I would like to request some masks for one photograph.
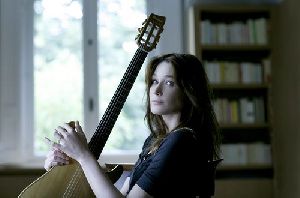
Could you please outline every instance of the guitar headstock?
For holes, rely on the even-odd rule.
[[[160,38],[160,34],[162,33],[164,24],[165,24],[165,19],[167,19],[163,16],[159,16],[152,13],[151,13],[149,17],[143,22],[142,27],[138,29],[139,33],[136,37],[135,39],[139,47],[140,48],[145,51],[148,52],[155,48]]]

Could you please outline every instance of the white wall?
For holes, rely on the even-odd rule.
[[[23,36],[23,31],[21,31],[22,27],[26,26],[25,17],[22,17],[22,6],[24,6],[25,1],[19,0],[2,0],[0,8],[1,8],[0,25],[1,30],[0,41],[1,44],[0,49],[1,54],[0,55],[0,101],[0,149],[1,154],[0,158],[5,158],[13,155],[15,150],[20,149],[24,142],[19,141],[21,138],[16,135],[18,131],[22,131],[22,126],[23,118],[22,120],[23,111],[27,107],[22,106],[23,98],[23,89],[24,84],[22,81],[27,72],[22,72],[25,62],[22,56],[27,56],[26,51],[22,51],[23,46],[26,42]],[[13,156],[16,160],[20,158],[20,156]],[[4,149],[12,152],[1,152]],[[3,131],[10,131],[4,135]],[[26,112],[28,116],[31,112]]]
[[[154,14],[161,15],[166,17],[166,22],[164,28],[164,30],[162,34],[156,50],[155,50],[149,54],[150,56],[155,55],[169,53],[182,53],[184,49],[184,45],[183,40],[184,36],[183,21],[183,0],[147,0],[147,14],[154,13]]]

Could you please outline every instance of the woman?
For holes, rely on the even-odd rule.
[[[145,117],[151,133],[145,141],[141,152],[130,177],[124,183],[121,192],[107,179],[102,169],[89,150],[82,129],[77,121],[74,130],[67,124],[58,127],[55,132],[55,136],[60,139],[60,144],[51,143],[54,151],[50,151],[44,165],[47,171],[51,166],[69,164],[69,156],[79,162],[94,192],[97,197],[149,197],[176,196],[193,197],[197,195],[201,197],[210,197],[214,178],[209,171],[208,161],[218,158],[220,141],[217,123],[211,101],[211,95],[206,74],[201,63],[195,56],[186,54],[169,54],[156,57],[151,61],[146,69],[146,76],[147,108]]]

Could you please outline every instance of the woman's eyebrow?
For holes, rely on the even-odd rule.
[[[173,75],[165,75],[165,77],[171,78],[175,78],[174,77]]]
[[[174,75],[172,75],[166,74],[168,75],[164,75],[163,77],[170,78],[174,78]],[[157,75],[155,73],[151,76],[153,77],[156,77]]]

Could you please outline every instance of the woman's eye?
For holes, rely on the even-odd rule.
[[[174,86],[174,82],[172,81],[166,81],[166,84],[170,86]]]
[[[152,84],[157,84],[159,82],[157,80],[153,79],[152,82]]]

